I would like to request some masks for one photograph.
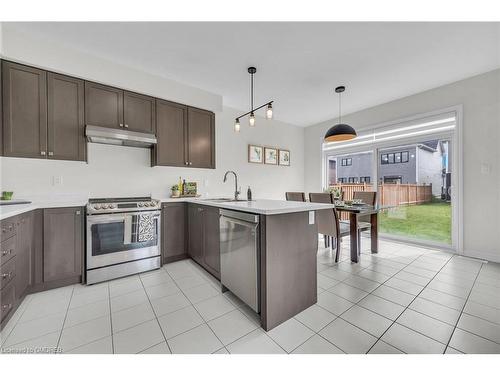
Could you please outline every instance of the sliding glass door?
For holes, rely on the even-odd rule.
[[[447,247],[452,245],[452,219],[451,186],[451,167],[449,156],[450,140],[446,138],[436,139],[400,145],[387,148],[378,148],[378,202],[384,208],[379,216],[379,230],[381,234],[400,239],[434,243],[441,246]]]
[[[377,191],[377,199],[379,206],[383,208],[379,215],[379,232],[381,237],[391,238],[403,241],[453,249],[457,248],[457,219],[456,201],[453,187],[457,180],[454,172],[457,154],[455,135],[456,113],[444,113],[433,117],[417,119],[407,122],[396,123],[365,132],[361,132],[356,140],[324,145],[325,188],[334,191],[342,190],[343,200],[352,199],[353,191]]]

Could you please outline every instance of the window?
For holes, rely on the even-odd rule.
[[[349,183],[356,183],[358,182],[358,178],[356,177],[349,177],[348,180]]]
[[[341,165],[344,166],[351,166],[352,164],[352,158],[343,158],[341,161]]]
[[[402,155],[401,159],[402,163],[407,163],[409,159],[409,152],[407,151],[403,152],[402,151]]]
[[[396,154],[395,152],[395,163],[401,163],[401,152],[397,152]]]
[[[369,176],[364,176],[366,177],[360,177],[360,183],[370,183],[370,181],[371,181]]]
[[[382,154],[381,157],[381,164],[388,164],[388,154]]]
[[[347,181],[347,179],[345,178],[339,178],[337,179],[338,183],[346,183]]]

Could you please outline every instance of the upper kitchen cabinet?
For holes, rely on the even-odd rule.
[[[152,165],[185,167],[200,168],[215,168],[215,117],[214,113],[208,111],[190,107],[179,104],[156,99],[156,133],[158,142],[153,151]]]
[[[141,132],[154,133],[155,113],[155,99],[151,97],[130,92],[125,91],[123,95],[124,101],[123,105],[124,113],[124,127],[128,130]]]
[[[47,75],[46,71],[9,62],[2,61],[2,72],[3,128],[3,151],[5,156],[16,157],[46,158],[47,152],[47,93],[46,89]]]
[[[188,149],[188,162],[190,167],[205,168],[215,168],[215,117],[214,113],[204,110],[188,107],[188,141],[187,145]]]
[[[48,149],[47,156],[52,159],[67,160],[76,160],[85,161],[86,151],[86,143],[84,135],[84,81],[78,79],[49,72],[47,77],[48,87],[48,134],[47,138],[48,142]]]
[[[90,82],[85,82],[85,125],[99,126],[111,128],[121,128],[132,131],[154,133],[155,113],[155,100],[151,97],[121,90],[121,89]]]
[[[99,126],[113,128],[124,128],[123,117],[123,90],[116,88],[85,81],[85,121],[86,125]]]
[[[175,103],[157,99],[156,102],[156,128],[157,144],[154,148],[153,153],[153,165],[172,166],[182,167],[188,165],[187,150],[186,146],[187,138],[187,106],[182,105]]]

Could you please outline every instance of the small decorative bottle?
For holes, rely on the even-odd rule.
[[[252,192],[250,186],[248,186],[247,193],[247,200],[250,201],[252,200]]]

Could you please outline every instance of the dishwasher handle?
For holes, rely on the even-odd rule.
[[[226,221],[236,223],[243,226],[251,228],[253,228],[253,233],[260,223],[256,222],[250,222],[234,218],[222,215],[221,214],[221,219],[222,219]]]
[[[219,212],[220,217],[228,218],[228,219],[232,220],[236,220],[247,223],[254,224],[258,224],[259,222],[259,215],[244,212],[221,209]]]

